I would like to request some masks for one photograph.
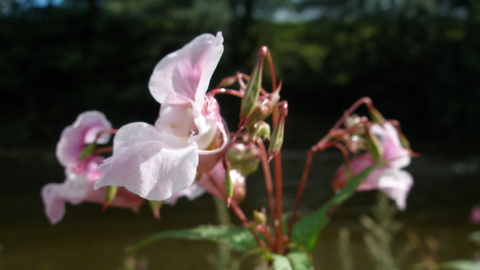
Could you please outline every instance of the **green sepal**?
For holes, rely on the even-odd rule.
[[[225,171],[226,171],[225,176],[225,184],[224,182],[225,193],[226,197],[233,197],[234,193],[234,185],[230,175],[230,168],[226,168]]]
[[[150,200],[148,201],[151,208],[153,214],[156,219],[160,219],[160,210],[164,202],[165,201],[156,201]]]
[[[93,143],[84,147],[79,155],[79,159],[82,160],[86,159],[87,157],[93,153],[97,145],[95,144],[97,143]]]
[[[304,247],[307,251],[311,252],[315,247],[319,234],[324,227],[330,220],[328,213],[331,208],[342,203],[352,195],[356,190],[356,189],[361,183],[373,170],[386,164],[386,161],[380,161],[360,172],[347,182],[340,192],[339,192],[332,198],[328,201],[320,208],[312,214],[305,218],[295,223],[292,235],[292,242]]]
[[[111,204],[113,201],[116,195],[117,191],[117,186],[113,186],[113,185],[111,186],[107,186],[105,189],[105,190],[104,204]]]
[[[242,252],[259,246],[257,243],[251,232],[246,228],[220,226],[205,225],[194,228],[181,230],[173,230],[161,232],[153,235],[147,238],[136,245],[128,253],[132,254],[142,247],[156,241],[169,238],[193,240],[200,240],[211,241],[219,243],[225,243],[231,246],[231,248],[237,251]]]

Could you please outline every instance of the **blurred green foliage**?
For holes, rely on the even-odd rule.
[[[2,92],[1,106],[0,145],[16,145],[28,142],[45,143],[55,142],[64,126],[72,123],[78,113],[94,109],[103,111],[116,127],[132,121],[154,122],[160,107],[150,96],[147,86],[153,67],[164,55],[177,49],[200,33],[222,31],[225,37],[225,53],[212,81],[212,87],[223,77],[233,75],[237,70],[250,74],[258,46],[267,45],[271,49],[279,77],[283,79],[282,98],[289,100],[290,112],[287,122],[286,146],[304,146],[314,143],[355,100],[363,96],[370,96],[379,110],[387,117],[400,120],[407,136],[422,143],[430,143],[454,150],[459,144],[478,149],[477,133],[480,115],[480,24],[478,3],[469,4],[466,10],[469,16],[444,16],[432,13],[431,5],[413,14],[410,9],[401,11],[351,13],[320,17],[316,20],[305,22],[274,22],[274,0],[260,5],[255,0],[184,0],[180,1],[126,0],[107,0],[101,5],[94,1],[82,6],[72,0],[59,7],[16,9],[0,18],[0,88]],[[238,107],[232,105],[221,108],[228,119],[238,116]],[[303,1],[297,7],[306,9],[323,1]],[[221,97],[228,105],[238,100]],[[292,1],[279,1],[286,7],[292,7]],[[336,5],[325,10],[338,9],[343,6]],[[455,2],[450,9],[458,8]]]

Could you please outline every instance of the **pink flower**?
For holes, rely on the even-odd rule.
[[[86,144],[90,144],[95,142],[99,144],[108,142],[110,133],[101,134],[96,141],[98,133],[104,130],[111,129],[111,124],[101,112],[95,111],[88,111],[79,115],[73,125],[67,127],[63,130],[59,143],[58,141],[56,152],[58,160],[65,168],[66,179],[63,184],[55,183],[46,184],[42,189],[41,193],[45,208],[46,215],[52,224],[59,222],[63,217],[65,213],[65,202],[69,202],[73,204],[78,204],[84,201],[100,203],[104,203],[105,190],[94,190],[92,185],[104,174],[97,170],[105,158],[96,156],[89,156],[82,160],[80,160],[79,156]],[[111,205],[115,206],[135,208],[141,205],[143,201],[140,197],[127,191],[126,189],[119,189],[115,198]]]
[[[376,124],[371,126],[370,131],[378,137],[381,143],[383,149],[383,153],[381,160],[389,161],[387,164],[372,171],[363,181],[357,189],[359,191],[363,191],[379,189],[395,201],[399,209],[404,210],[406,206],[406,199],[410,189],[413,184],[413,179],[411,175],[402,169],[410,164],[410,155],[408,151],[402,147],[396,129],[389,123],[384,123],[383,126]],[[368,152],[355,157],[348,161],[348,168],[352,176],[357,174],[371,165],[375,164],[375,161]],[[345,164],[337,170],[332,184],[335,190],[339,190],[345,185],[348,180],[346,174]]]
[[[82,113],[81,113],[73,124],[65,128],[62,133],[59,142],[57,143],[56,154],[58,161],[65,167],[76,167],[79,163],[79,156],[86,144],[90,144],[94,142],[99,131],[111,129],[111,125],[102,112],[94,111],[87,111]],[[109,132],[101,135],[97,141],[98,144],[104,144],[108,142],[110,138]]]
[[[480,207],[479,205],[475,205],[477,206],[472,207],[470,217],[470,222],[473,223],[480,223]]]
[[[228,140],[224,125],[221,118],[218,105],[215,99],[206,93],[210,79],[223,51],[223,37],[219,32],[216,37],[210,34],[204,34],[197,37],[181,49],[168,55],[159,62],[155,68],[150,80],[149,86],[151,94],[161,105],[160,115],[154,126],[140,122],[131,123],[120,128],[114,139],[114,147],[113,156],[106,160],[100,168],[106,174],[95,184],[95,188],[111,185],[122,186],[144,198],[157,201],[165,200],[175,193],[185,189],[193,184],[196,174],[211,170],[223,153]]]
[[[67,178],[63,183],[52,183],[45,185],[42,189],[41,193],[45,208],[46,215],[52,224],[58,223],[63,217],[65,213],[65,203],[69,202],[76,205],[85,202],[103,203],[105,195],[105,188],[94,190],[92,185],[104,174],[98,171],[98,166],[103,162],[103,158],[99,157],[92,157],[84,168],[80,171],[70,168],[66,168],[65,171]],[[143,203],[143,199],[123,188],[119,188],[113,201],[110,205],[118,207],[137,208]]]

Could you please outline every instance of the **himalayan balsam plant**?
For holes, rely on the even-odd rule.
[[[126,124],[115,131],[102,113],[92,110],[80,114],[75,122],[64,130],[57,146],[57,159],[65,167],[66,181],[61,184],[48,184],[41,190],[46,214],[52,224],[59,222],[65,213],[65,202],[76,204],[86,201],[102,203],[104,208],[114,206],[138,209],[145,200],[149,202],[155,216],[160,218],[160,208],[164,203],[174,204],[182,195],[192,200],[206,192],[224,201],[241,223],[241,227],[205,226],[184,230],[164,231],[152,236],[132,248],[131,252],[153,241],[170,237],[221,242],[242,253],[259,255],[268,269],[286,269],[305,270],[313,268],[310,253],[315,247],[318,236],[329,220],[334,210],[357,191],[378,189],[395,201],[399,209],[405,209],[407,195],[413,183],[411,175],[402,169],[408,165],[413,154],[398,122],[384,118],[368,98],[362,98],[343,114],[330,131],[307,151],[305,167],[301,176],[293,209],[284,209],[283,203],[281,150],[289,104],[280,98],[282,83],[276,79],[272,57],[268,48],[264,46],[259,49],[256,62],[250,75],[239,73],[221,80],[217,87],[207,92],[210,80],[223,52],[223,38],[221,33],[200,35],[182,48],[166,56],[156,65],[149,83],[150,94],[161,104],[159,115],[154,124],[138,122]],[[345,159],[336,172],[332,185],[336,195],[310,215],[300,219],[298,211],[314,154],[331,147],[339,148]],[[254,211],[252,215],[244,213],[239,206],[246,195],[246,178],[260,167],[263,172],[269,206]],[[228,133],[216,99],[216,95],[230,95],[240,98],[239,122],[237,130]],[[263,67],[266,59],[271,79],[271,91],[262,88]],[[353,114],[362,105],[366,106],[370,117]],[[100,145],[107,143],[114,133],[113,147]],[[111,157],[103,158],[111,152]]]

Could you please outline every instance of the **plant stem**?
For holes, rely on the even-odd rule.
[[[270,213],[271,217],[270,223],[274,228],[275,214],[275,200],[273,194],[273,186],[271,173],[269,164],[268,163],[268,159],[266,149],[262,141],[257,141],[257,146],[259,147],[261,154],[262,167],[264,174],[265,181],[269,202]]]
[[[297,213],[303,193],[308,177],[311,165],[315,152],[309,149],[306,153],[306,160],[300,183],[298,188],[294,206],[291,218],[290,219],[288,234],[288,235],[290,239],[293,231],[293,227],[296,220]]]

